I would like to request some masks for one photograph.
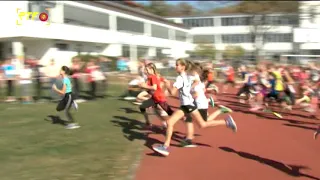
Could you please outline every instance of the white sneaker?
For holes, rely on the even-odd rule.
[[[78,107],[79,108],[77,103],[74,101],[73,100],[72,106],[74,109],[78,111]]]
[[[139,102],[131,102],[136,105],[141,105],[143,103]]]
[[[77,124],[73,123],[66,125],[66,127],[64,128],[69,129],[76,129],[81,127]]]
[[[74,102],[78,103],[82,103],[87,101],[83,99],[77,99],[75,100],[74,101]]]
[[[128,100],[128,101],[132,100],[136,100],[136,97],[131,97],[127,96],[129,97],[124,97],[124,100]]]

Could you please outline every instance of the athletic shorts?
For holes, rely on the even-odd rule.
[[[57,111],[60,111],[71,108],[72,106],[72,105],[74,98],[72,94],[73,93],[66,93],[62,100],[60,100],[56,108]]]
[[[208,115],[208,110],[206,109],[198,109],[199,112],[202,118],[206,121],[207,121]],[[192,122],[192,119],[190,115],[187,115],[186,118],[185,122],[189,123]]]
[[[181,106],[180,107],[180,108],[186,115],[191,113],[198,108],[194,105],[183,105]]]
[[[266,97],[268,93],[268,89],[263,87],[262,88],[260,91],[261,94],[265,97]]]
[[[146,108],[152,107],[156,109],[157,107],[158,109],[157,105],[159,105],[162,109],[163,110],[165,111],[167,115],[171,116],[173,114],[173,110],[171,108],[168,104],[167,102],[155,102],[151,97],[150,99],[143,101],[139,108],[140,108],[140,110],[143,114],[146,110]],[[165,116],[163,112],[162,115],[163,116]]]

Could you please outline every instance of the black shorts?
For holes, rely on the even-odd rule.
[[[139,108],[142,113],[145,113],[146,112],[146,108],[153,107],[153,108],[157,108],[157,104],[158,105],[170,116],[173,114],[173,110],[171,108],[168,104],[167,102],[155,102],[151,97],[150,99],[143,101],[141,105],[140,104]]]
[[[212,84],[214,84],[214,81],[208,81],[206,87],[207,88]]]
[[[186,115],[191,113],[192,112],[198,108],[194,105],[183,105],[181,106],[180,107],[180,108]]]
[[[207,121],[208,114],[208,110],[206,109],[198,109],[199,112],[202,118],[206,121]],[[192,122],[192,119],[190,115],[187,115],[186,118],[185,122],[189,123]]]
[[[7,80],[7,96],[14,96],[14,81],[12,80]]]
[[[57,111],[67,110],[71,108],[72,106],[73,100],[74,102],[74,98],[72,94],[73,93],[66,93],[62,100],[60,100],[56,108]]]

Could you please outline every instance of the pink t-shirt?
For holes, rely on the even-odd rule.
[[[74,78],[79,78],[80,76],[80,65],[73,65],[72,67],[72,71],[74,71],[71,77]]]

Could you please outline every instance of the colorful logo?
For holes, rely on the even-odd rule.
[[[44,12],[29,12],[21,11],[21,9],[19,8],[17,8],[17,12],[18,18],[16,21],[16,25],[20,26],[22,25],[24,21],[28,20],[32,20],[33,22],[37,17],[40,21],[45,22],[47,22],[46,25],[50,25],[49,16],[50,8],[46,8],[46,11],[48,11],[48,13]]]

